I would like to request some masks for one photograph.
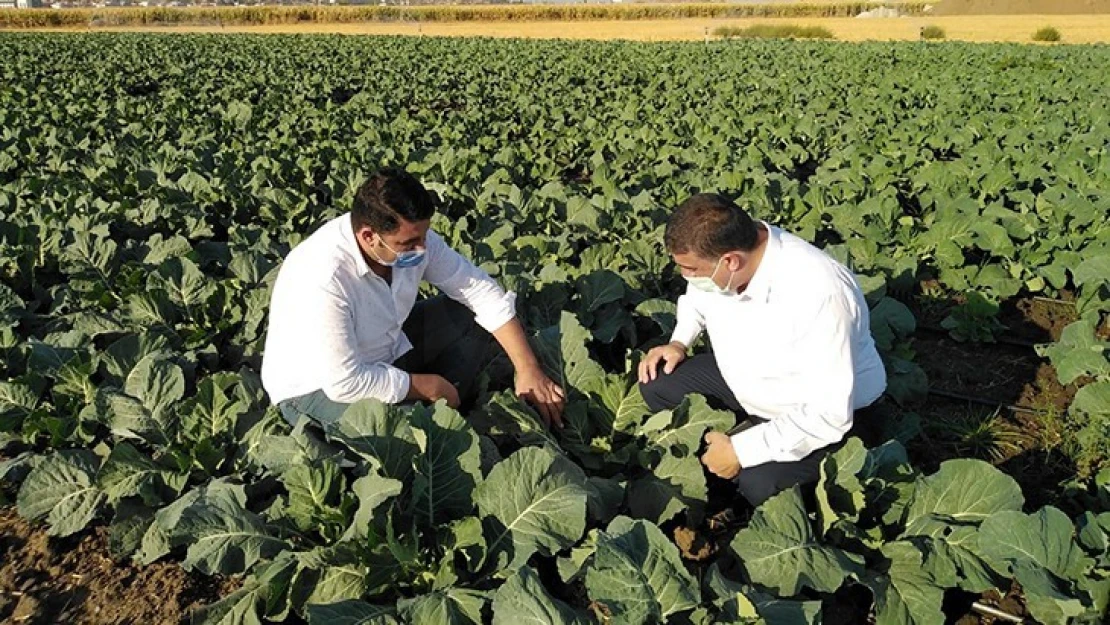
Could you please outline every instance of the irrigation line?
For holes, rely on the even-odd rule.
[[[976,601],[972,605],[972,610],[980,613],[986,615],[1013,623],[1021,624],[1025,622],[1025,619]]]
[[[1051,298],[1040,296],[1035,296],[1030,299],[1042,302],[1064,305],[1074,306],[1076,302],[1071,300],[1066,300]]]
[[[1023,348],[1034,348],[1041,343],[1002,336],[995,339],[995,342]],[[934,333],[948,335],[950,332],[942,327],[922,324],[917,326],[919,329]]]
[[[959,400],[997,408],[1004,408],[1013,412],[1045,416],[1049,414],[1050,411],[1006,404],[998,401],[935,388],[929,388],[929,394],[950,399]]]

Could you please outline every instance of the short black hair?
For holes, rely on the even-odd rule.
[[[368,227],[377,233],[388,233],[396,231],[400,226],[401,220],[415,222],[430,219],[435,211],[435,198],[414,176],[399,168],[386,168],[371,175],[357,190],[351,212],[352,225],[356,232],[363,227]]]
[[[755,222],[748,213],[727,197],[717,194],[704,193],[692,196],[680,205],[669,218],[665,231],[664,240],[668,251],[673,254],[695,253],[705,258],[716,258],[729,251],[752,251],[758,243],[758,230]]]

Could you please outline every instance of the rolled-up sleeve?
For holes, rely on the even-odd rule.
[[[446,244],[435,232],[429,231],[426,240],[427,258],[427,267],[423,276],[427,281],[440,289],[449,297],[467,306],[475,315],[476,322],[483,328],[492,333],[515,317],[515,293],[506,291],[484,271],[480,269]]]
[[[689,348],[705,329],[705,320],[703,314],[696,308],[695,297],[688,289],[688,293],[678,297],[676,309],[676,325],[671,337],[672,342],[678,341]]]
[[[331,284],[305,296],[317,310],[309,317],[320,321],[304,330],[318,334],[315,341],[305,342],[315,346],[315,357],[309,362],[315,362],[321,368],[323,383],[322,390],[329,399],[343,403],[352,403],[362,399],[373,398],[388,403],[398,403],[405,399],[409,391],[410,379],[409,374],[387,363],[379,362],[367,362],[360,356],[355,333],[354,319],[346,297],[342,297],[339,285]]]
[[[732,436],[732,444],[742,467],[749,468],[770,462],[788,462],[800,460],[817,450],[840,441],[851,427],[853,419],[853,397],[855,380],[851,331],[853,306],[840,294],[826,298],[809,321],[809,330],[796,339],[795,345],[803,347],[797,361],[805,368],[800,378],[806,381],[797,386],[797,400],[792,409],[785,414]]]

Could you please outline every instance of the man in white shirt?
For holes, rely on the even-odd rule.
[[[515,294],[505,292],[491,277],[449,247],[429,226],[435,203],[430,193],[411,175],[399,169],[387,169],[373,175],[358,189],[351,212],[328,222],[289,252],[273,288],[261,379],[269,396],[291,423],[304,413],[325,424],[337,420],[350,403],[370,397],[389,403],[444,400],[457,409],[472,392],[492,335],[504,349],[516,370],[515,390],[551,422],[561,426],[564,391],[544,374],[515,315]],[[424,279],[447,295],[417,301],[419,285]]]
[[[650,349],[638,368],[643,397],[653,411],[672,408],[688,393],[701,393],[712,403],[747,417],[731,437],[721,432],[707,432],[702,462],[711,473],[734,482],[740,493],[755,507],[781,490],[818,480],[820,462],[829,449],[840,442],[853,424],[853,412],[876,401],[886,388],[886,373],[870,332],[868,307],[852,273],[825,253],[799,238],[751,217],[725,196],[699,193],[680,205],[668,221],[664,243],[690,285],[677,304],[677,323],[669,344]],[[713,352],[687,357],[687,351],[702,332],[706,330]]]

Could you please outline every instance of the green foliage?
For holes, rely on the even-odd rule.
[[[991,343],[995,342],[996,335],[1007,328],[998,320],[999,305],[995,302],[976,291],[966,293],[964,302],[953,308],[948,315],[941,323],[942,327],[949,330],[949,334],[958,341],[964,342]]]
[[[745,39],[834,39],[834,34],[823,26],[804,26],[789,24],[757,24],[747,27],[722,26],[714,29],[713,35],[728,39],[736,38]]]
[[[1039,42],[1059,42],[1062,38],[1061,33],[1055,27],[1049,26],[1038,29],[1032,36],[1032,40]]]
[[[954,461],[929,474],[914,469],[899,441],[868,449],[855,439],[823,461],[815,518],[796,490],[771,499],[708,565],[686,563],[664,528],[698,525],[714,502],[697,456],[705,431],[732,428],[737,418],[694,395],[672,410],[650,414],[633,376],[642,353],[669,335],[683,283],[661,248],[666,212],[694,191],[718,191],[818,245],[856,271],[870,308],[871,331],[888,367],[891,421],[904,439],[915,420],[903,407],[924,398],[929,384],[913,360],[916,320],[903,300],[921,278],[995,303],[1018,294],[1074,292],[1081,320],[1043,352],[1067,383],[1083,384],[1067,417],[1092,445],[1106,440],[1109,373],[1102,315],[1110,294],[1105,116],[1101,109],[1106,49],[749,41],[735,46],[465,40],[10,34],[0,40],[0,430],[0,474],[22,514],[65,536],[105,522],[114,554],[143,563],[172,558],[197,573],[243,576],[240,590],[193,615],[197,623],[504,622],[524,613],[549,622],[584,622],[589,607],[617,622],[820,622],[822,601],[844,583],[869,588],[879,623],[937,623],[944,594],[955,587],[974,594],[1018,580],[1037,619],[1102,618],[1110,569],[1107,477],[1091,462],[1092,481],[1071,488],[1089,513],[1068,520],[1052,509],[1027,514],[1018,484],[984,461]],[[404,164],[443,200],[433,225],[446,241],[518,294],[517,307],[543,365],[568,391],[565,428],[553,431],[508,388],[491,386],[466,416],[446,407],[358,403],[324,431],[287,424],[265,396],[258,375],[269,295],[281,260],[317,226],[347,210],[356,187],[370,170]],[[957,330],[986,321],[969,308],[953,314]]]
[[[934,24],[930,24],[921,28],[920,33],[921,38],[925,40],[942,40],[946,38],[946,31],[941,27]]]
[[[1061,383],[1070,384],[1083,380],[1088,380],[1077,392],[1068,413],[1063,418],[1063,432],[1082,473],[1088,474],[1110,459],[1110,343],[1100,336],[1098,328],[1102,318],[1100,314],[1092,313],[1065,327],[1058,342],[1037,346],[1037,351],[1051,362]],[[1102,284],[1104,278],[1100,277],[1098,284]]]

